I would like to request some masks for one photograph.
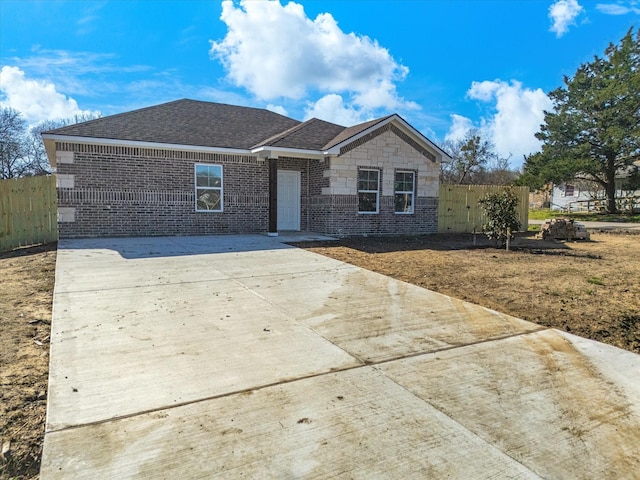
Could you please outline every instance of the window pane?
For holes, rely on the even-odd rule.
[[[395,177],[395,183],[394,187],[396,192],[400,191],[405,192],[412,192],[414,187],[414,174],[411,172],[396,172]]]
[[[377,193],[358,193],[359,207],[359,212],[377,212]]]
[[[395,206],[395,212],[400,213],[413,213],[413,194],[406,193],[404,194],[395,194],[394,200]]]
[[[378,190],[378,178],[379,172],[376,170],[358,170],[358,190]]]
[[[208,175],[207,166],[200,165],[196,165],[196,182],[197,186],[208,186]]]
[[[197,186],[207,187],[220,187],[222,174],[221,168],[220,166],[200,165],[196,165],[196,182]]]
[[[197,205],[197,210],[221,210],[221,205],[220,198],[221,198],[219,190],[201,189],[196,189]]]
[[[209,166],[208,168],[209,182],[208,186],[213,187],[221,187],[221,180],[222,174],[220,166]]]

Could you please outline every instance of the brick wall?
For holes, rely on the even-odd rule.
[[[265,233],[268,229],[268,167],[265,160],[250,156],[118,146],[80,144],[59,142],[57,148],[59,186],[58,199],[60,209],[59,238],[111,236],[193,235],[231,233]],[[337,235],[433,233],[437,231],[437,206],[439,166],[396,128],[390,126],[343,150],[341,155],[323,160],[279,157],[278,170],[293,170],[301,172],[301,230]],[[195,212],[194,166],[198,163],[223,165],[223,212]],[[359,214],[357,203],[357,173],[359,167],[373,167],[381,170],[380,211],[376,214]],[[406,169],[416,172],[416,191],[413,214],[395,214],[393,202],[395,169]]]
[[[59,222],[59,238],[112,236],[187,235],[266,232],[268,224],[268,170],[265,161],[251,156],[246,156],[140,148],[59,143],[57,149],[67,154],[57,168],[58,174],[65,178],[65,184],[58,189],[59,208],[75,208],[72,222]],[[195,163],[223,164],[224,212],[195,212],[194,167]],[[68,152],[74,152],[70,158]]]
[[[384,196],[380,197],[380,209],[378,214],[358,214],[358,206],[357,195],[321,195],[309,199],[313,206],[312,220],[310,224],[310,230],[336,236],[367,235],[418,234],[437,233],[438,199],[429,197],[417,197],[413,214],[395,214],[393,197]]]

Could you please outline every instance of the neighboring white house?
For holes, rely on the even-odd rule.
[[[550,208],[553,210],[559,210],[571,212],[578,211],[597,211],[606,208],[606,196],[603,188],[594,182],[582,180],[575,180],[577,181],[563,183],[558,185],[554,184],[550,194]],[[616,180],[616,198],[620,199],[619,204],[619,208],[623,210],[635,210],[640,209],[640,190],[631,191],[623,189],[623,179]]]

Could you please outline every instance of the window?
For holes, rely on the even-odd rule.
[[[575,194],[575,186],[571,184],[566,184],[565,187],[565,197],[573,197]]]
[[[412,214],[414,211],[414,200],[415,178],[415,172],[407,171],[395,171],[394,192],[394,198],[395,212],[403,214]]]
[[[221,212],[223,204],[222,173],[222,166],[218,165],[195,164],[196,211]]]
[[[378,213],[379,205],[379,186],[380,174],[379,170],[371,169],[358,169],[358,212],[361,213],[370,213],[368,214]]]

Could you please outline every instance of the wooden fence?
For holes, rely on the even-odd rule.
[[[0,181],[0,251],[6,251],[18,247],[57,241],[57,210],[56,181],[54,176],[39,176]],[[439,196],[438,227],[439,233],[460,233],[479,232],[485,220],[484,213],[477,202],[487,194],[501,191],[506,187],[496,186],[464,185],[440,185]],[[528,187],[512,187],[519,200],[518,211],[523,231],[528,228],[529,192]]]
[[[465,185],[440,185],[439,194],[438,229],[439,233],[463,233],[480,232],[483,224],[486,220],[483,210],[478,203],[486,194],[504,191],[505,186]],[[518,198],[518,213],[523,232],[527,230],[528,226],[529,194],[529,187],[511,187]]]
[[[6,180],[0,180],[0,251],[6,251],[18,247],[50,242],[57,240],[57,211],[56,180],[54,176],[37,176]]]

